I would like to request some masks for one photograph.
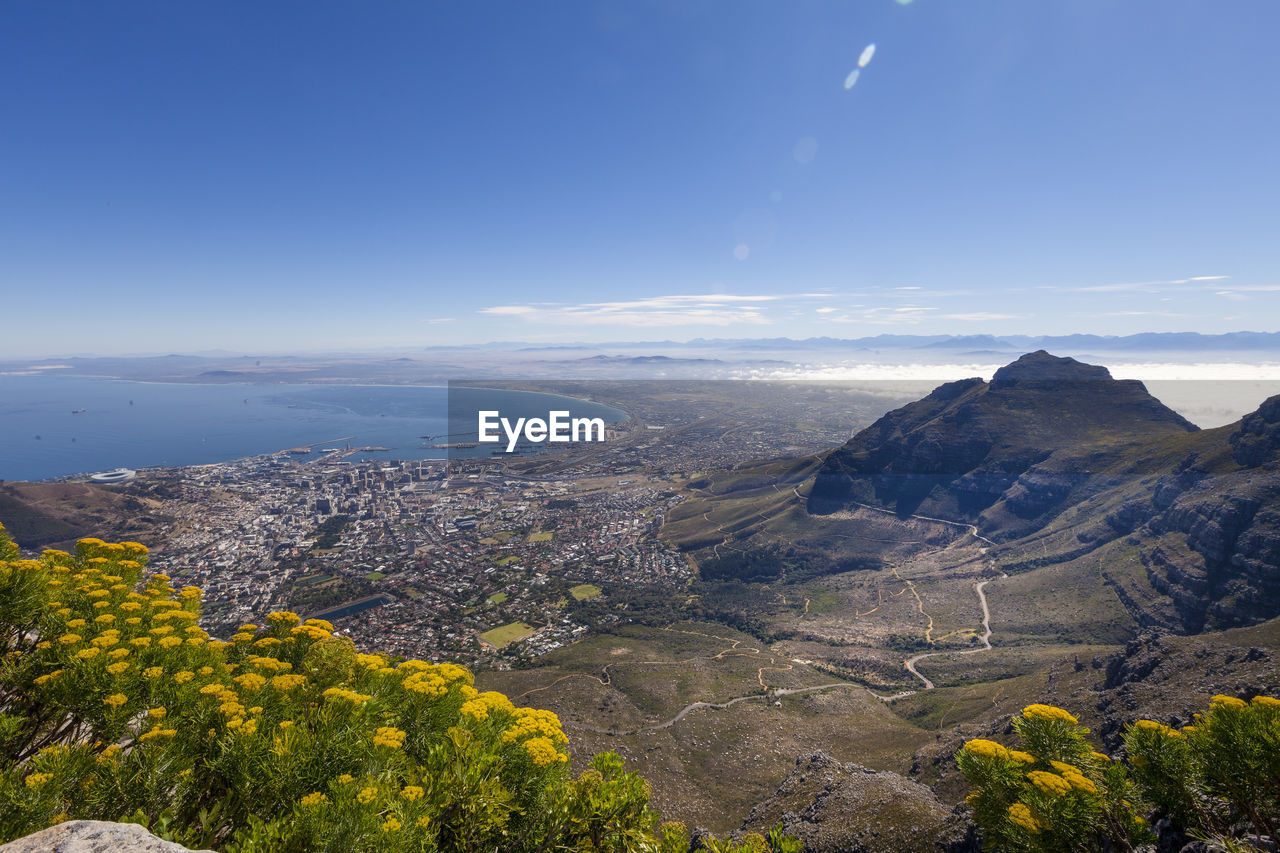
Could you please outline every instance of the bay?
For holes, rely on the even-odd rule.
[[[277,452],[306,445],[390,448],[367,459],[442,459],[447,451],[429,446],[446,442],[451,429],[448,423],[448,389],[440,386],[186,384],[136,382],[92,377],[45,375],[0,375],[0,480],[41,480],[115,469],[206,464]],[[473,394],[488,407],[498,407],[514,416],[543,416],[552,408],[568,408],[575,416],[602,417],[610,424],[626,419],[625,413],[603,405],[551,395],[513,391],[457,391]],[[489,455],[487,447],[470,455]]]

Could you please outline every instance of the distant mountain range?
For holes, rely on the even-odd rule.
[[[221,351],[206,351],[189,354],[102,356],[79,354],[64,357],[0,360],[0,371],[31,365],[63,363],[82,369],[94,368],[135,372],[144,366],[154,370],[183,369],[202,363],[215,363],[226,366],[228,362],[259,358],[270,364],[302,360],[315,361],[389,360],[394,356],[421,356],[425,353],[452,354],[494,352],[519,352],[534,358],[559,354],[646,350],[659,352],[686,349],[793,351],[836,351],[847,350],[884,351],[908,350],[993,355],[1010,355],[1039,349],[1076,353],[1121,353],[1280,352],[1280,332],[1239,331],[1221,334],[1203,334],[1195,332],[1150,332],[1119,336],[1084,334],[1060,335],[919,335],[885,334],[853,338],[817,337],[731,338],[649,341],[571,342],[548,344],[513,341],[375,349],[356,351],[314,351],[296,354],[240,354]]]

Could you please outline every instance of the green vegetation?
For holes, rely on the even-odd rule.
[[[496,648],[500,649],[511,643],[522,640],[534,633],[536,629],[522,622],[513,622],[480,634],[480,638]]]
[[[367,581],[376,581],[381,580],[386,577],[385,573],[378,571],[373,571],[368,573],[364,576]]]
[[[591,584],[582,584],[573,587],[569,590],[574,599],[580,601],[593,599],[603,594],[602,589],[598,586]]]
[[[1151,720],[1140,720],[1125,729],[1124,740],[1129,766],[1092,750],[1086,738],[1088,733],[1067,710],[1041,704],[1029,705],[1012,723],[1026,750],[1012,749],[984,738],[968,741],[956,758],[973,791],[966,797],[989,849],[1005,851],[1089,851],[1126,848],[1155,839],[1140,813],[1151,806],[1191,836],[1209,841],[1215,849],[1245,849],[1234,839],[1245,825],[1255,834],[1275,836],[1280,816],[1280,700],[1258,695],[1249,704],[1235,697],[1215,696],[1207,713],[1196,716],[1196,724],[1179,730]]]
[[[350,640],[333,637],[331,624],[282,611],[270,614],[266,625],[244,625],[227,643],[210,638],[199,626],[201,590],[173,588],[163,573],[144,578],[145,546],[82,538],[73,553],[47,550],[38,561],[26,559],[0,526],[0,693],[5,699],[0,721],[0,842],[70,819],[127,820],[181,844],[235,851],[611,850],[675,853],[689,849],[688,834],[680,824],[662,824],[648,804],[648,785],[612,753],[598,754],[575,780],[566,773],[566,738],[554,713],[515,706],[501,693],[479,693],[463,667],[358,653]],[[799,845],[776,834],[735,844],[714,843],[712,850],[796,852]]]
[[[547,531],[533,533],[528,536],[527,542],[532,543],[542,543],[552,541],[554,533]]]
[[[488,600],[491,604],[499,605],[508,600],[508,595],[504,592],[499,592],[490,596]]]
[[[287,600],[292,608],[303,613],[316,612],[373,594],[375,590],[373,583],[365,578],[342,575],[325,574],[309,579],[303,578],[291,586],[286,593]]]
[[[722,557],[713,557],[701,563],[699,567],[700,578],[707,581],[736,580],[746,582],[768,582],[777,580],[786,567],[783,560],[780,549],[776,546],[772,546],[739,551],[732,551]]]
[[[316,550],[329,550],[335,547],[342,532],[349,523],[349,516],[343,515],[335,515],[322,523],[315,531],[316,540],[314,546]]]

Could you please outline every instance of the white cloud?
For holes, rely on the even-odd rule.
[[[697,294],[650,297],[626,301],[602,302],[561,305],[501,305],[479,309],[481,314],[519,317],[534,322],[565,325],[613,325],[647,327],[704,325],[709,326],[727,326],[739,323],[766,325],[772,321],[760,310],[767,304],[795,298],[812,298],[811,293],[792,296],[769,295]]]
[[[853,323],[882,326],[905,325],[914,325],[924,318],[925,313],[940,310],[934,307],[906,306],[893,308],[885,307],[875,307],[867,308],[860,305],[855,305],[843,310],[838,314],[825,314],[821,319],[825,321],[839,323]]]
[[[1046,286],[1041,289],[1075,292],[1158,292],[1169,289],[1195,289],[1196,283],[1217,282],[1231,278],[1225,275],[1212,275],[1208,276],[1194,276],[1181,279],[1115,283],[1100,285],[1074,286]]]
[[[965,321],[987,321],[1004,320],[1024,318],[1029,315],[1010,314],[987,312],[974,312],[970,313],[965,313],[945,314],[940,316],[945,319]]]
[[[1106,312],[1096,315],[1077,315],[1080,316],[1099,316],[1122,317],[1152,317],[1181,318],[1194,317],[1199,315],[1185,313],[1162,311],[1129,310],[1127,311],[1120,311]]]
[[[497,315],[526,315],[534,313],[538,310],[531,306],[512,305],[508,306],[497,306],[481,309],[481,313],[485,313]]]

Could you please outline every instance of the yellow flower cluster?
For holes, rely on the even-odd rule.
[[[305,683],[307,679],[302,675],[292,673],[273,676],[271,680],[272,687],[282,692],[287,692]]]
[[[311,624],[306,624],[293,627],[290,631],[291,634],[297,636],[304,636],[314,640],[321,640],[332,636],[332,632]]]
[[[1012,756],[1007,748],[993,741],[985,739],[971,739],[962,748],[972,754],[991,759],[1008,759]],[[1031,761],[1034,763],[1034,756]]]
[[[42,786],[53,778],[53,773],[32,773],[26,777],[25,782],[26,787],[31,788],[36,788]]]
[[[1034,818],[1029,807],[1021,803],[1014,803],[1008,807],[1008,815],[1011,822],[1033,833],[1038,833],[1042,830],[1039,822]]]
[[[1078,723],[1078,719],[1065,710],[1057,707],[1044,704],[1033,704],[1024,708],[1022,713],[1024,717],[1034,719],[1049,721],[1059,721],[1074,725]]]
[[[1068,780],[1056,774],[1045,771],[1032,771],[1026,776],[1035,787],[1044,792],[1055,796],[1059,796],[1071,792],[1072,786]]]
[[[239,684],[241,688],[247,691],[253,692],[262,688],[267,682],[266,678],[256,673],[249,672],[234,677],[232,680]]]
[[[567,761],[567,756],[557,750],[552,740],[548,737],[540,736],[531,738],[523,743],[522,747],[536,766],[543,767]]]
[[[1275,711],[1280,711],[1280,700],[1266,696],[1260,695],[1254,697],[1251,701],[1251,705],[1256,707],[1269,709]]]
[[[1134,723],[1135,728],[1143,730],[1155,732],[1167,736],[1182,736],[1181,732],[1168,726],[1155,721],[1145,720],[1139,720]],[[1244,703],[1241,703],[1241,707],[1244,707]]]
[[[1027,752],[1018,750],[1009,750],[1009,757],[1021,763],[1028,764],[1034,764],[1037,760],[1034,756]]]
[[[558,716],[553,712],[545,710],[528,708],[516,708],[514,712],[515,720],[514,725],[503,733],[502,739],[504,743],[515,743],[531,737],[543,737],[553,744],[567,743],[567,738],[562,731]]]
[[[1246,708],[1248,704],[1238,698],[1224,695],[1215,695],[1211,700],[1211,709],[1223,708],[1236,710]]]
[[[1097,789],[1094,783],[1086,777],[1080,769],[1072,765],[1058,761],[1049,762],[1073,788],[1091,793],[1096,793]]]
[[[39,676],[34,679],[34,683],[38,686],[42,686],[54,680],[65,671],[61,669],[57,669],[49,673]]]
[[[478,695],[462,704],[460,712],[479,721],[484,721],[488,719],[491,712],[498,711],[508,714],[515,714],[515,708],[508,698],[499,692],[489,691]]]
[[[402,686],[407,690],[433,698],[443,696],[454,682],[462,682],[469,687],[473,682],[473,677],[469,671],[458,665],[447,663],[435,665],[416,660],[409,660],[400,664],[396,671],[409,673],[402,682]]]
[[[367,670],[376,671],[386,666],[387,661],[384,656],[377,654],[370,654],[358,653],[356,656],[356,662]]]
[[[372,698],[370,695],[363,694],[343,688],[335,687],[324,690],[322,695],[326,698],[333,699],[342,699],[357,704],[362,703]]]
[[[256,655],[251,655],[246,658],[246,663],[261,670],[269,672],[286,672],[292,670],[292,665],[286,661],[282,661],[271,657]]]
[[[175,729],[168,729],[157,727],[148,731],[140,736],[139,740],[145,742],[160,737],[174,737],[177,733]]]
[[[406,736],[405,732],[393,727],[379,727],[376,731],[373,741],[375,746],[383,746],[396,749],[401,747]]]
[[[375,748],[402,750],[424,725],[473,725],[472,738],[489,750],[500,744],[503,758],[519,757],[522,769],[558,767],[569,761],[559,717],[549,711],[515,707],[503,693],[476,691],[472,674],[461,665],[409,661],[396,665],[385,655],[355,653],[356,670],[345,680],[316,682],[298,665],[309,642],[332,643],[338,659],[350,660],[350,641],[332,639],[333,624],[283,611],[268,615],[263,626],[244,624],[228,644],[213,640],[199,625],[202,592],[196,587],[182,587],[163,574],[143,575],[146,548],[87,539],[78,544],[75,556],[53,550],[21,567],[40,573],[40,594],[48,620],[35,648],[27,682],[45,690],[37,696],[53,701],[69,691],[82,692],[108,719],[101,739],[118,743],[95,743],[88,764],[101,774],[133,748],[138,756],[162,752],[176,774],[200,777],[200,767],[179,768],[191,743],[295,757],[329,741],[330,727],[341,726]],[[391,756],[405,771],[398,785],[371,772],[364,762],[372,760],[381,774],[390,754],[373,759],[366,745],[358,762],[324,791],[347,803],[357,799],[387,832],[434,825],[425,813],[426,773],[403,753]],[[426,715],[396,716],[395,703],[415,699],[412,694],[450,698]],[[369,703],[371,726],[353,726],[342,703]],[[320,807],[330,799],[319,791],[303,796],[305,788],[293,794],[302,807]],[[314,714],[309,685],[338,709]],[[34,787],[63,777],[57,774],[27,774],[27,784]],[[13,561],[0,559],[0,577],[17,570]],[[0,534],[0,558],[17,554]],[[38,771],[56,766],[36,763]]]

